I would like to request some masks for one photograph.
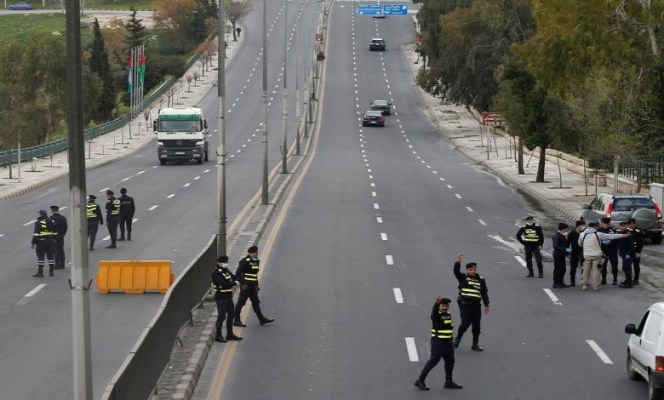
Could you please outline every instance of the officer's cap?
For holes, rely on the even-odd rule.
[[[127,193],[127,189],[123,187],[123,188],[120,189],[120,193],[122,194],[126,194]]]
[[[91,194],[87,196],[89,197],[89,199],[94,201],[94,199],[95,201],[97,197],[95,195]]]
[[[442,298],[440,304],[444,304],[449,305],[451,302],[452,301],[448,298]]]
[[[622,221],[618,224],[621,226],[628,225],[628,222],[626,221]]]
[[[601,219],[601,222],[605,224],[609,224],[611,221],[612,220],[608,217],[605,217]]]
[[[529,215],[530,216],[527,216],[523,219],[526,221],[530,221],[534,220],[534,217]]]
[[[594,227],[598,226],[597,222],[593,221],[591,222],[589,222],[587,226],[590,227]]]
[[[110,190],[107,190],[106,193],[106,195],[114,195],[114,192]]]
[[[469,263],[467,263],[465,267],[467,268],[465,269],[473,268],[477,268],[477,263],[473,262]]]
[[[229,258],[227,255],[222,255],[218,257],[217,262],[223,263],[228,262]]]
[[[41,216],[46,216],[48,215],[46,210],[42,210],[44,209],[40,210],[39,209],[38,214]]]
[[[258,251],[258,247],[254,245],[254,246],[249,247],[247,251],[247,253],[257,253]]]
[[[578,220],[575,222],[575,226],[581,226],[585,225],[585,221],[582,220]]]
[[[558,224],[558,230],[568,229],[567,228],[569,227],[568,224],[562,222]]]
[[[51,205],[53,206],[50,206],[51,211],[59,211],[59,207],[55,205]]]

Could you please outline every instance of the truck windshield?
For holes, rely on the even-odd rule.
[[[182,120],[159,120],[159,132],[199,132],[202,130],[200,125],[200,121],[196,121],[188,120],[190,121]]]

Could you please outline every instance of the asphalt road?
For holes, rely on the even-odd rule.
[[[336,2],[332,10],[323,106],[324,114],[314,160],[291,202],[286,204],[288,216],[281,225],[261,279],[263,311],[278,321],[262,328],[251,311],[241,344],[236,342],[229,372],[224,377],[222,399],[394,399],[447,396],[462,399],[635,399],[648,395],[645,383],[628,381],[624,368],[625,346],[624,324],[638,321],[651,300],[644,291],[605,287],[601,292],[551,289],[552,263],[545,264],[546,279],[528,279],[512,240],[520,218],[533,211],[527,200],[454,150],[428,122],[399,45],[413,40],[414,31],[409,18],[374,19],[357,16],[350,3]],[[457,290],[452,268],[456,252],[465,252],[464,262],[477,261],[479,273],[487,279],[492,312],[483,318],[482,353],[470,351],[470,331],[456,352],[455,380],[465,388],[452,394],[442,388],[444,377],[442,362],[426,380],[433,392],[424,393],[411,386],[428,358],[430,331],[429,313],[436,294],[456,299]],[[390,98],[396,109],[384,128],[362,128],[358,119],[373,98]],[[387,52],[368,52],[368,41],[377,35],[387,39]],[[451,309],[456,327],[461,323],[455,303]]]
[[[0,336],[4,338],[0,351],[0,397],[11,399],[39,399],[72,398],[71,297],[67,281],[69,270],[56,271],[56,278],[31,278],[36,269],[36,255],[29,245],[37,210],[56,204],[63,207],[62,213],[69,218],[68,181],[60,181],[19,197],[0,203],[2,219],[0,286]],[[111,187],[118,195],[120,187],[126,187],[138,204],[132,242],[119,242],[117,251],[103,248],[109,244],[105,227],[100,228],[95,251],[90,253],[90,273],[92,279],[100,259],[170,259],[174,261],[174,272],[178,275],[204,246],[216,228],[216,173],[214,156],[205,164],[159,166],[155,148],[148,147],[120,161],[87,173],[87,193],[96,194],[103,209],[106,189]],[[262,45],[262,32],[249,27],[262,27],[262,15],[259,9],[245,18],[245,43],[227,70],[227,147],[229,151],[227,209],[230,225],[247,202],[260,189],[262,176],[262,147],[259,130],[262,117],[260,52]],[[155,313],[163,297],[157,294],[130,296],[122,294],[100,295],[94,290],[90,294],[91,309],[93,382],[95,397],[101,393]],[[274,167],[280,161],[281,129],[281,82],[284,32],[283,5],[269,3],[268,46],[276,51],[269,53],[269,168]],[[314,19],[298,13],[297,7],[289,7],[289,40],[296,40],[292,34],[296,24],[303,34],[298,37],[302,64],[312,54]],[[211,149],[216,149],[217,109],[216,89],[201,103],[213,133],[210,138]],[[292,105],[288,122],[293,133],[295,113]],[[294,71],[295,54],[291,51],[289,61]],[[290,97],[294,100],[294,80]],[[291,133],[288,144],[292,144],[294,137]],[[65,249],[69,253],[69,235]]]

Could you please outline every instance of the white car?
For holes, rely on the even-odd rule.
[[[648,399],[653,400],[664,399],[664,334],[664,302],[654,303],[649,307],[638,326],[631,324],[626,325],[625,331],[629,336],[627,351],[626,366],[628,377],[634,380],[642,378],[648,383]]]

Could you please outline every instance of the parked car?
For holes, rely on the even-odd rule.
[[[385,123],[385,118],[381,111],[375,110],[367,110],[362,118],[362,126],[375,126],[384,127]]]
[[[650,239],[652,244],[660,244],[662,241],[662,211],[660,206],[651,196],[643,194],[612,194],[601,193],[594,198],[590,204],[582,204],[584,210],[581,216],[586,222],[598,222],[605,217],[610,217],[612,227],[617,229],[620,221],[627,221],[633,217],[636,221],[636,226],[644,232],[646,238]]]
[[[380,38],[373,38],[370,43],[369,50],[372,51],[385,51],[386,49],[386,44],[384,39]]]
[[[627,347],[626,367],[628,378],[635,380],[642,378],[648,383],[648,400],[659,400],[664,399],[664,301],[650,305],[637,328],[634,324],[625,325],[625,333],[630,334]]]
[[[384,115],[391,115],[391,103],[390,103],[386,100],[374,100],[372,101],[370,109],[373,110],[377,110],[381,111]]]
[[[12,10],[32,10],[33,8],[34,7],[30,4],[25,2],[19,2],[17,3],[12,4],[8,6],[7,5],[7,9]]]

